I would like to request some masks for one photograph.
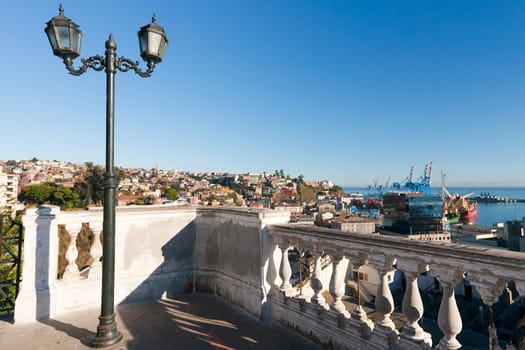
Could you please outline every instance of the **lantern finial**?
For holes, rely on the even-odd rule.
[[[64,10],[62,5],[60,2],[59,7],[59,14],[60,16],[64,16]]]
[[[152,18],[152,23],[156,23],[156,17],[155,13],[153,13]]]

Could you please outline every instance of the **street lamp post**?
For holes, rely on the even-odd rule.
[[[103,259],[101,313],[96,335],[89,345],[93,347],[105,347],[117,343],[122,339],[122,335],[117,329],[115,320],[114,303],[115,231],[115,197],[117,182],[114,171],[114,76],[117,71],[125,72],[132,70],[141,77],[150,77],[156,64],[162,61],[168,42],[164,29],[157,24],[154,15],[151,23],[141,28],[138,33],[141,56],[147,64],[147,70],[143,71],[139,68],[139,62],[123,57],[116,58],[116,44],[111,34],[105,44],[105,57],[98,55],[85,59],[81,59],[82,65],[77,69],[73,67],[73,60],[80,55],[80,50],[82,33],[77,25],[64,15],[62,4],[59,9],[59,15],[52,18],[47,24],[45,30],[54,54],[62,59],[69,73],[76,76],[83,74],[89,68],[99,72],[105,69],[106,75],[106,165],[103,184],[104,192],[103,227]]]

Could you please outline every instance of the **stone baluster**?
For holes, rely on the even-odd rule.
[[[332,305],[331,303],[332,308],[342,314],[348,314],[348,313],[342,299],[345,293],[345,273],[348,260],[343,259],[342,254],[337,253],[331,256],[333,269],[332,270],[332,274],[330,282],[330,292],[332,296],[333,300]]]
[[[463,279],[463,272],[450,268],[448,269],[443,269],[433,270],[433,274],[438,280],[442,288],[442,298],[438,315],[438,326],[444,335],[438,344],[435,349],[441,350],[448,349],[457,349],[461,348],[461,343],[455,338],[462,331],[462,323],[461,316],[458,309],[454,293],[455,286]]]
[[[401,334],[401,339],[426,344],[430,347],[432,346],[432,341],[431,334],[424,331],[418,323],[423,315],[424,307],[418,285],[418,277],[420,273],[428,271],[428,265],[424,264],[419,264],[410,271],[405,271],[404,273],[406,280],[406,288],[402,303],[402,310],[407,320]]]
[[[100,239],[102,231],[102,227],[94,227],[90,226],[91,230],[93,233],[93,241],[90,248],[90,254],[93,259],[93,261],[90,267],[88,278],[92,279],[93,278],[97,278],[101,276],[102,268],[102,264],[101,259],[103,252],[103,248]]]
[[[290,246],[288,243],[280,243],[279,246],[282,252],[282,257],[279,270],[279,275],[282,280],[282,284],[280,286],[280,290],[285,291],[292,289],[292,285],[290,283],[290,279],[292,275],[292,271],[291,266],[289,260],[288,254]]]
[[[390,316],[394,310],[394,301],[389,285],[393,280],[395,269],[391,268],[395,262],[394,258],[389,256],[385,256],[383,261],[380,265],[374,264],[379,274],[379,283],[375,300],[375,308],[380,317],[376,320],[375,325],[380,328],[386,330],[395,330],[395,325]],[[376,255],[375,260],[381,257]]]
[[[322,306],[326,305],[326,301],[322,293],[323,288],[322,277],[322,267],[321,265],[322,253],[318,252],[312,252],[314,259],[314,267],[310,283],[312,288],[314,292],[313,296],[311,298],[311,302]]]
[[[67,225],[66,229],[70,237],[70,241],[68,247],[66,251],[65,257],[68,263],[66,267],[64,272],[63,279],[67,279],[72,277],[78,275],[79,271],[78,267],[76,264],[76,259],[78,258],[77,239],[78,235],[83,227],[75,225]]]
[[[380,317],[375,321],[376,326],[393,330],[395,330],[395,325],[390,316],[394,310],[394,302],[392,294],[390,290],[389,284],[393,281],[394,270],[383,269],[378,271],[380,279],[377,293],[375,301],[375,308]]]

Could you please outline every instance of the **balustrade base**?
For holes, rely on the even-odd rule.
[[[81,279],[82,277],[80,271],[68,271],[66,270],[63,275],[61,280],[64,281],[76,281]]]
[[[435,350],[453,350],[460,349],[462,346],[460,342],[455,338],[450,339],[442,338],[436,347]]]
[[[413,343],[418,343],[422,345],[422,346],[427,345],[423,348],[431,349],[432,345],[432,339],[430,334],[426,332],[420,327],[415,327],[406,325],[402,330],[401,335],[401,341],[409,341]]]
[[[294,288],[290,286],[289,288],[281,288],[280,290],[283,294],[285,298],[288,298],[293,297],[299,294],[299,292]]]
[[[376,329],[377,328],[386,331],[386,332],[393,331],[397,332],[395,324],[390,318],[384,318],[375,322]]]
[[[93,280],[101,280],[102,276],[102,264],[100,263],[98,264],[94,264],[91,266],[90,267],[88,271],[88,279]]]
[[[353,311],[351,315],[351,318],[357,321],[360,325],[360,327],[361,335],[366,338],[370,338],[372,334],[374,327],[372,320],[368,319],[368,318],[365,311],[364,310],[361,306],[357,306]]]

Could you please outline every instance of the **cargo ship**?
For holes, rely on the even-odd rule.
[[[478,209],[477,208],[477,201],[469,199],[467,198],[474,194],[471,192],[463,195],[457,194],[452,195],[446,188],[444,184],[442,184],[442,192],[444,205],[443,206],[444,214],[450,224],[459,221],[468,223],[472,223],[476,222]]]
[[[477,205],[477,201],[473,200],[467,200],[467,206],[461,208],[460,213],[460,220],[466,222],[473,223],[477,218],[478,209]]]

